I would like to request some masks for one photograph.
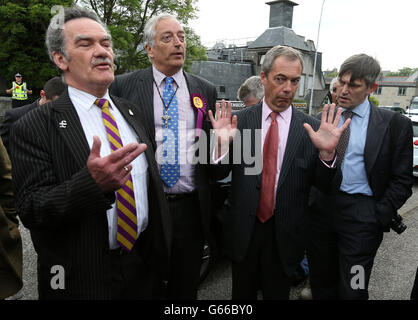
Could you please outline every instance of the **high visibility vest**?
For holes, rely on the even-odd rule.
[[[24,83],[23,81],[20,85],[15,82],[13,82],[13,88],[12,95],[12,99],[21,100],[26,100],[27,98],[27,89],[25,81]]]

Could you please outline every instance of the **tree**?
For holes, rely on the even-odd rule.
[[[380,103],[376,97],[375,96],[371,96],[370,94],[369,99],[369,100],[375,104],[375,106],[378,106]]]
[[[387,76],[403,76],[407,77],[411,75],[418,70],[418,68],[414,68],[404,67],[401,69],[400,69],[396,72],[390,72],[385,75]]]
[[[186,26],[185,29],[187,36],[187,53],[185,65],[186,70],[191,67],[192,60],[199,60],[206,59],[205,48],[201,45],[199,37],[187,25],[189,20],[195,18],[197,10],[195,4],[198,0],[109,0],[105,1],[93,0],[78,0],[76,3],[90,8],[98,14],[110,30],[114,44],[116,72],[119,74],[124,72],[142,68],[149,66],[150,62],[143,45],[143,33],[146,22],[153,16],[163,12],[173,14],[182,23]]]
[[[45,41],[45,33],[52,15],[50,10],[56,5],[63,5],[68,6],[72,4],[72,0],[43,0],[39,1],[35,0],[0,0],[0,64],[1,76],[12,81],[16,72],[22,73],[24,81],[27,82],[29,88],[34,89],[34,94],[37,94],[47,80],[59,74],[58,70],[49,59],[44,43]]]

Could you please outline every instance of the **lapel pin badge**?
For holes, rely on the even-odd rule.
[[[129,114],[132,116],[134,115],[131,109],[128,109]]]
[[[67,127],[67,123],[66,120],[62,120],[59,124],[59,127],[62,128],[66,128]]]

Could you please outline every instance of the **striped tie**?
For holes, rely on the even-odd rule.
[[[118,217],[117,222],[117,242],[123,250],[127,251],[131,250],[137,238],[137,223],[135,199],[131,174],[129,177],[124,186],[116,192],[117,213]],[[123,144],[119,132],[117,124],[109,109],[109,101],[105,99],[96,99],[95,104],[102,109],[102,116],[112,152],[116,151],[117,149],[122,148]]]

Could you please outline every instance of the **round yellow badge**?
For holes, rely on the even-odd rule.
[[[193,102],[196,108],[200,108],[199,109],[203,107],[203,102],[200,97],[194,97],[193,100]]]

